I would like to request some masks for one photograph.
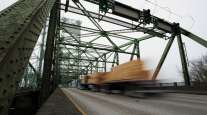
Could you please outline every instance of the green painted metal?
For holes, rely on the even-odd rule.
[[[181,33],[186,36],[190,38],[203,46],[207,48],[207,43],[206,39],[204,39],[186,30],[182,28],[181,29]]]
[[[77,47],[80,46],[78,47],[89,48],[101,50],[113,52],[116,52],[128,54],[132,54],[134,53],[122,50],[112,49],[114,48],[111,49],[110,47],[110,49],[106,47],[102,47],[92,46],[86,45],[86,43],[82,44],[84,43],[80,44],[68,43],[58,43],[64,45],[77,46]],[[135,52],[134,54],[136,54]]]
[[[84,12],[85,16],[87,16],[90,21],[96,26],[101,33],[106,33],[104,35],[102,34],[113,46],[113,47],[118,48],[118,47],[111,39],[106,32],[94,18],[93,19],[90,13],[91,12],[88,12],[82,4],[78,1],[74,1],[75,5],[80,8],[84,9],[85,10],[81,10],[83,14]]]
[[[18,83],[21,79],[25,69],[29,61],[30,56],[32,52],[36,42],[43,27],[45,25],[46,19],[53,5],[55,0],[20,0],[11,6],[0,12],[0,66],[1,64],[0,71],[0,77],[1,81],[0,86],[0,114],[2,114],[6,115],[8,111],[8,107],[11,102],[16,90],[16,87]]]
[[[38,76],[37,72],[31,63],[29,63],[29,64],[25,70],[24,73],[23,77],[19,83],[19,88],[28,89],[33,89],[34,90],[38,88],[38,86],[37,82],[38,84],[37,80]]]
[[[182,30],[181,31],[181,33],[189,37],[199,43],[205,47],[206,47],[206,41],[203,39],[181,28],[174,28],[174,23],[171,23],[161,19],[155,16],[151,16],[150,12],[147,18],[153,19],[148,21],[149,24],[150,22],[153,26],[152,27],[148,27],[142,26],[143,24],[139,22],[141,17],[136,17],[136,21],[139,23],[137,25],[133,24],[130,24],[124,21],[120,20],[107,16],[106,16],[89,11],[86,10],[84,6],[79,2],[81,1],[74,1],[78,8],[73,7],[69,5],[69,11],[78,14],[87,16],[94,24],[99,30],[94,29],[90,28],[84,27],[84,31],[88,31],[92,33],[84,34],[83,33],[83,37],[95,36],[99,33],[100,35],[104,37],[108,37],[109,36],[126,40],[127,42],[121,45],[117,45],[110,39],[106,38],[111,42],[112,46],[106,47],[108,46],[103,46],[99,44],[93,44],[93,42],[90,43],[92,44],[87,45],[87,43],[81,41],[81,43],[77,44],[66,42],[60,44],[77,47],[82,47],[88,50],[89,49],[102,50],[106,52],[100,55],[98,55],[98,59],[103,59],[104,55],[109,55],[106,60],[110,58],[109,57],[114,56],[113,60],[114,64],[112,64],[113,67],[115,63],[119,62],[117,60],[117,53],[121,53],[130,54],[131,56],[130,60],[132,60],[135,54],[138,58],[140,58],[140,54],[139,43],[144,40],[155,37],[166,38],[164,39],[169,39],[169,41],[165,50],[157,67],[153,76],[153,78],[156,78],[166,57],[173,42],[174,38],[177,34],[176,31]],[[102,30],[102,29],[99,24],[95,21],[93,20],[99,18],[100,15],[102,17],[102,21],[105,21],[110,23],[115,24],[141,32],[147,33],[148,35],[141,38],[136,38],[120,35],[116,33],[111,32]],[[121,8],[125,8],[130,10],[129,6],[120,3],[116,1],[111,4],[113,8],[120,5]],[[93,1],[89,0],[84,0],[98,5],[100,5],[102,1],[96,0]],[[144,11],[141,11],[137,9],[131,8],[131,10],[136,11],[134,12],[139,11],[137,13],[145,14]],[[131,52],[126,51],[131,47],[133,43],[134,47]],[[129,17],[126,17],[122,15],[118,15],[125,18],[130,19]],[[97,39],[99,39],[99,35],[98,37],[92,40],[93,41]],[[107,3],[111,3],[111,1],[104,1]],[[76,37],[82,37],[80,36],[82,35],[78,36]],[[116,52],[114,53],[109,53],[111,52]],[[144,21],[146,20],[141,20]]]
[[[162,66],[169,51],[172,45],[176,35],[174,33],[171,38],[170,38],[164,51],[158,64],[153,74],[152,78],[154,81],[157,77]]]
[[[46,45],[44,60],[43,74],[42,79],[40,94],[40,104],[43,104],[50,95],[54,90],[57,86],[56,81],[57,83],[56,78],[57,76],[54,75],[54,61],[55,43],[56,39],[58,39],[57,33],[58,29],[57,29],[59,25],[60,21],[60,11],[58,10],[59,8],[59,1],[57,0],[51,11],[50,15],[48,31]]]
[[[136,45],[134,45],[132,52],[135,53],[136,49]],[[132,55],[131,53],[130,61],[132,61],[134,57],[133,53]]]
[[[181,59],[182,67],[184,78],[185,84],[186,86],[190,86],[191,85],[190,78],[188,70],[187,62],[185,53],[184,46],[182,39],[181,34],[177,36],[177,39],[179,50],[180,55]]]
[[[54,79],[58,76],[54,76],[54,68],[51,67],[54,66],[53,60],[54,62],[54,60],[55,42],[57,38],[57,33],[59,24],[58,24],[60,19],[59,14],[60,13],[58,9],[59,9],[58,1],[56,1],[56,3],[53,7],[50,14],[49,24],[48,31],[46,46],[44,60],[44,64],[42,80],[41,88],[40,93],[40,104],[43,104],[45,100],[49,97],[50,93],[54,90],[56,84]]]
[[[190,84],[182,42],[181,36],[175,33],[170,31],[171,38],[167,36],[165,30],[159,30],[158,26],[154,24],[160,20],[158,17],[152,16],[153,20],[153,27],[139,26],[143,24],[136,24],[86,10],[86,9],[79,1],[73,0],[78,8],[56,2],[55,8],[53,6],[56,0],[19,0],[19,1],[0,13],[0,65],[1,63],[0,72],[0,114],[4,114],[7,113],[8,106],[15,92],[15,87],[22,78],[26,81],[32,81],[28,86],[32,85],[35,86],[37,82],[34,75],[40,71],[41,71],[41,66],[38,71],[30,65],[25,72],[25,69],[28,65],[30,56],[33,50],[35,44],[50,12],[53,7],[50,17],[49,33],[48,38],[45,59],[44,71],[41,90],[42,98],[44,100],[48,97],[50,93],[57,85],[59,80],[62,84],[66,84],[71,80],[76,79],[83,75],[90,74],[97,72],[106,72],[109,67],[119,65],[119,53],[131,55],[131,61],[135,55],[140,58],[139,42],[155,37],[170,39],[158,65],[152,77],[155,79],[161,68],[172,44],[176,36],[178,35],[178,43],[186,84]],[[82,15],[89,17],[87,18],[98,28],[95,29],[65,22],[58,23],[60,16],[59,11],[63,9],[59,6],[66,6],[68,11]],[[85,0],[100,5],[100,11],[106,12],[114,7],[114,2],[111,0]],[[103,18],[100,20],[121,26],[126,28],[126,29],[105,31],[95,19],[99,19],[99,16]],[[192,39],[207,48],[207,41],[181,28],[181,34],[182,34]],[[142,32],[149,35],[140,38],[121,35],[121,33],[130,33],[133,32]],[[83,31],[88,33],[76,35],[67,29],[69,28]],[[94,43],[105,37],[111,44],[109,46],[102,43]],[[120,39],[127,41],[121,45],[114,42],[116,38]],[[82,38],[92,37],[92,36],[96,37],[88,42],[82,40]],[[128,51],[133,44],[134,46],[133,51]],[[28,76],[23,76],[24,71],[26,75]],[[66,32],[68,36],[65,38]],[[169,25],[173,25],[170,22]]]
[[[140,42],[138,40],[135,44],[136,46],[137,56],[136,54],[138,60],[139,58],[140,60],[140,44],[139,46]]]
[[[107,13],[109,9],[109,5],[107,0],[100,0],[99,5],[99,10],[100,12]]]
[[[137,59],[140,59],[140,54],[139,43],[140,41],[139,40],[135,40],[134,42],[134,46],[132,51],[135,55],[136,52]],[[133,53],[132,55],[131,53],[130,61],[132,61],[134,57]]]

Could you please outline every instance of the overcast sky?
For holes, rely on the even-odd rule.
[[[207,4],[207,0],[148,0],[151,2],[147,2],[146,0],[117,0],[119,1],[127,4],[135,8],[140,9],[151,9],[151,12],[155,15],[165,19],[173,22],[177,22],[181,23],[181,26],[189,30],[199,36],[207,40],[207,34],[206,30],[207,24],[206,19],[207,21],[207,12],[206,14],[207,9],[206,4]],[[178,71],[182,69],[181,68],[179,53],[177,46],[177,41],[175,41],[160,72],[158,79],[165,79],[169,81],[182,81],[183,79]],[[148,61],[147,62],[148,68],[152,70],[155,68],[159,60],[166,45],[167,41],[157,38],[152,38],[154,39],[147,40],[143,42],[141,42],[141,58]],[[189,38],[183,37],[186,45],[189,60],[191,61],[200,58],[202,55],[207,54],[207,49],[191,40]],[[79,19],[82,21],[82,25],[87,26],[92,26],[86,18],[83,18],[83,19],[76,15],[68,14],[61,14],[64,16],[69,17],[69,16],[75,19]],[[0,10],[4,9],[5,8],[16,1],[18,0],[0,0]],[[93,5],[85,3],[86,7],[86,8],[90,10],[94,10],[94,9]],[[113,29],[117,27],[113,25],[106,25],[105,29],[106,28],[110,28]],[[141,35],[129,35],[134,37],[138,37]],[[121,60],[122,62],[126,61],[126,59],[122,58]],[[95,11],[97,11],[96,8]]]

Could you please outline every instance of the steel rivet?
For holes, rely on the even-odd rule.
[[[6,41],[7,44],[11,43],[9,42],[11,41]]]
[[[6,94],[7,90],[5,88],[3,91],[4,96]]]
[[[4,50],[6,48],[2,47],[1,46],[0,50]]]
[[[8,75],[6,75],[7,78],[11,78],[10,77],[9,73]]]
[[[15,85],[10,85],[11,88],[15,87],[13,86]]]
[[[18,72],[13,72],[13,74],[16,74]]]

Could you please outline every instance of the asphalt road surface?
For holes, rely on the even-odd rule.
[[[96,92],[86,91],[75,89],[67,88],[63,88],[64,93],[73,100],[73,101],[78,107],[82,112],[85,115],[207,115],[207,95],[203,95],[183,94],[179,94],[171,93],[165,94],[161,96],[144,98],[134,98],[126,96],[124,96],[116,94],[107,94]]]

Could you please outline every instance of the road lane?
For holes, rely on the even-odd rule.
[[[63,90],[66,94],[71,96],[74,100],[83,110],[87,115],[207,115],[207,96],[205,95],[180,94],[170,93],[160,97],[152,97],[144,99],[138,98],[133,98],[121,95],[107,94],[97,92],[85,91],[76,89],[64,88],[63,89]]]

